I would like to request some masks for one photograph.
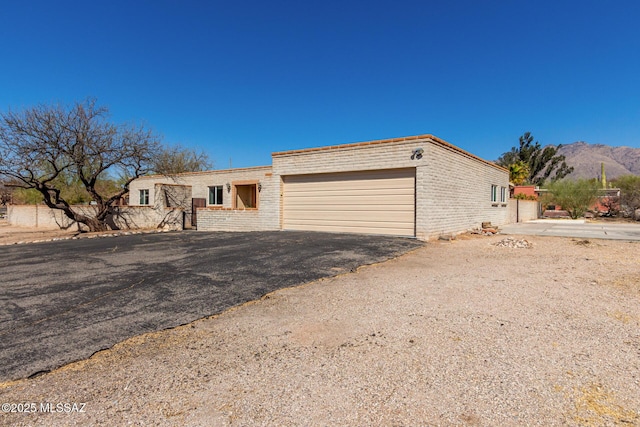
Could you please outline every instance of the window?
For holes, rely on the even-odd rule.
[[[140,205],[149,205],[149,190],[147,189],[141,189],[143,190],[139,190],[140,200]]]
[[[209,205],[222,205],[223,203],[223,186],[211,186],[213,187],[209,187]]]
[[[500,199],[501,203],[506,203],[506,187],[501,187]]]
[[[491,185],[491,202],[497,202],[497,185]]]
[[[245,209],[256,208],[258,207],[257,194],[258,192],[257,187],[257,183],[253,183],[249,184],[234,184],[235,196],[233,209]]]

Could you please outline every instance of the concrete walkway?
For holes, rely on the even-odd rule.
[[[523,223],[511,224],[500,227],[500,232],[504,234],[549,236],[570,237],[588,239],[605,239],[635,241],[640,241],[640,223],[605,223],[601,222],[591,223],[584,220],[552,219],[541,219]]]

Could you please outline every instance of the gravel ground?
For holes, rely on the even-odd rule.
[[[638,243],[546,237],[525,237],[530,247],[496,246],[505,236],[466,237],[450,242],[434,242],[399,258],[339,276],[275,292],[262,299],[182,327],[133,338],[88,359],[33,379],[0,385],[0,403],[36,403],[37,413],[22,414],[0,413],[0,425],[147,425],[151,426],[258,425],[464,425],[473,426],[640,425],[640,247]],[[49,403],[63,413],[42,413],[41,403]],[[84,412],[64,413],[66,401]]]
[[[75,229],[63,230],[59,229],[22,227],[9,225],[6,219],[0,219],[0,246],[29,243],[36,243],[47,242],[57,240],[65,240],[89,238],[109,237],[123,235],[160,232],[163,230],[153,229],[143,229],[132,231],[128,231],[124,230],[120,231],[96,232],[91,233],[87,232],[81,233]]]
[[[55,238],[72,238],[78,234],[76,230],[45,229],[41,229],[15,226],[9,225],[6,219],[0,219],[0,245],[30,242],[47,240]]]

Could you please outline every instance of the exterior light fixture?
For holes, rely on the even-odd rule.
[[[229,182],[227,182],[226,185],[227,191],[230,192],[231,190],[231,186]]]
[[[423,148],[417,148],[413,150],[412,151],[411,160],[417,159],[421,159],[423,155],[424,151]]]
[[[261,192],[262,188],[262,186],[261,182],[258,182],[257,186],[258,190],[258,192]]]

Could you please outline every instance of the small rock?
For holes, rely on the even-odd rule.
[[[533,247],[532,243],[524,239],[516,239],[509,237],[493,244],[499,247],[522,248],[529,249]]]

